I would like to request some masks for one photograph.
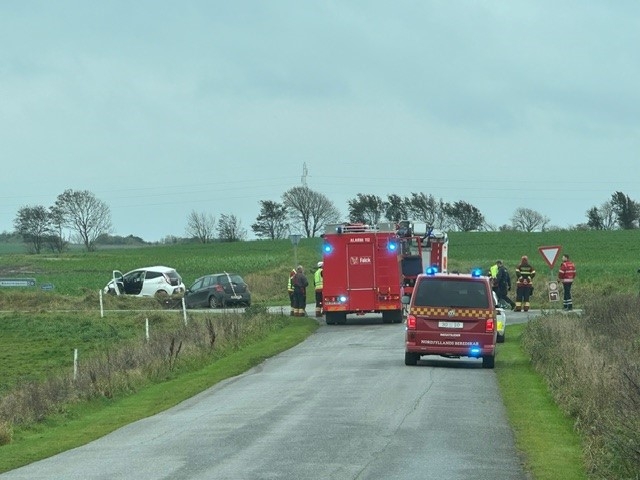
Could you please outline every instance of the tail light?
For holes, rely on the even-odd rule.
[[[493,318],[488,318],[487,320],[486,318],[485,329],[485,330],[487,333],[492,332],[495,330],[495,322]]]
[[[406,323],[406,328],[409,330],[415,330],[417,325],[417,319],[415,315],[408,315]]]

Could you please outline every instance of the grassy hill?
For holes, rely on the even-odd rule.
[[[131,248],[103,249],[96,252],[74,252],[61,255],[47,254],[34,255],[13,252],[0,254],[0,277],[34,277],[39,285],[49,283],[54,285],[56,294],[78,296],[101,289],[111,278],[112,270],[128,271],[142,266],[165,265],[176,268],[187,285],[203,274],[227,271],[241,274],[248,281],[257,302],[286,302],[286,279],[291,268],[298,262],[311,271],[321,256],[322,238],[302,239],[296,249],[286,240],[269,241],[263,240],[245,242],[154,246]],[[577,267],[578,273],[573,297],[577,306],[590,293],[631,292],[640,289],[640,230],[621,231],[565,231],[534,233],[512,232],[454,232],[449,235],[449,270],[469,271],[473,267],[487,268],[500,257],[512,273],[522,255],[527,255],[537,271],[535,283],[537,292],[532,299],[534,309],[551,307],[546,298],[546,282],[557,275],[559,257],[553,271],[548,267],[538,249],[543,246],[562,246],[561,252],[570,254]]]

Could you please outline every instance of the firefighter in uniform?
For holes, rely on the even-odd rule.
[[[492,288],[492,289],[497,295],[498,293],[498,285],[497,278],[499,267],[500,260],[498,260],[490,267],[489,272],[490,281]]]
[[[558,274],[558,279],[563,285],[563,310],[572,310],[573,305],[572,302],[571,288],[576,275],[575,263],[571,262],[568,255],[564,254],[562,257],[562,262]]]
[[[511,289],[511,281],[509,273],[507,269],[501,260],[497,261],[498,268],[495,279],[497,284],[496,293],[500,304],[508,304],[514,310],[516,303],[508,297],[508,293]]]
[[[522,256],[520,264],[516,268],[517,283],[516,286],[516,299],[514,311],[528,311],[530,307],[530,303],[529,299],[533,289],[532,281],[535,276],[535,269],[529,263],[527,256]]]
[[[296,273],[296,269],[294,267],[289,274],[288,283],[287,288],[290,301],[290,316],[294,316],[295,311],[294,310],[294,297],[293,299],[294,290],[292,281]]]
[[[294,290],[293,294],[294,304],[294,316],[299,316],[301,317],[306,316],[306,289],[308,285],[308,281],[303,268],[300,264],[296,269],[296,274],[292,277],[292,282]]]
[[[323,262],[321,261],[317,263],[317,269],[314,274],[315,298],[315,317],[322,317],[323,285]]]

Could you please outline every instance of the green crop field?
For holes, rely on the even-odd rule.
[[[0,254],[0,277],[34,277],[38,284],[50,283],[54,285],[56,294],[79,296],[89,291],[98,291],[109,281],[113,270],[128,271],[142,266],[165,265],[176,268],[187,286],[200,275],[225,271],[238,273],[246,277],[257,301],[275,302],[286,300],[285,286],[288,272],[298,262],[311,271],[321,256],[322,238],[302,239],[295,251],[289,240],[156,246],[137,248],[105,249],[90,253],[77,252],[60,255],[49,254],[33,255],[15,252]],[[469,271],[473,267],[487,268],[500,257],[512,273],[522,255],[527,255],[537,271],[536,286],[538,293],[545,290],[547,280],[555,277],[559,263],[559,258],[552,272],[537,249],[543,246],[562,246],[562,253],[569,253],[577,266],[578,272],[574,295],[577,302],[588,292],[637,291],[640,286],[640,230],[620,231],[563,231],[538,233],[498,232],[451,233],[449,245],[449,270]],[[534,306],[545,308],[549,306],[541,292],[532,299]]]
[[[84,337],[90,343],[96,339],[109,343],[121,340],[110,334],[117,329],[119,336],[129,337],[135,333],[124,327],[127,322],[112,318],[109,322],[115,322],[109,330],[91,326],[99,311],[99,291],[109,280],[113,269],[127,271],[142,266],[162,264],[177,268],[187,285],[201,275],[221,271],[237,272],[245,277],[251,287],[255,304],[285,305],[288,301],[286,286],[289,271],[297,261],[311,270],[321,256],[322,238],[302,239],[295,251],[288,240],[162,246],[100,250],[92,253],[78,252],[61,255],[0,254],[0,278],[36,278],[36,287],[0,287],[0,308],[2,317],[17,321],[22,327],[5,320],[1,325],[5,381],[17,378],[39,377],[60,364],[68,361],[68,353],[43,339],[55,336],[56,330],[70,329],[68,333],[79,345]],[[551,270],[537,249],[542,246],[561,246],[563,252],[569,252],[577,265],[578,275],[574,289],[574,303],[579,309],[589,295],[616,292],[637,292],[640,288],[640,231],[616,231],[612,232],[486,233],[450,233],[449,254],[449,270],[467,271],[476,266],[487,268],[498,258],[503,259],[512,272],[520,257],[527,254],[537,270],[536,292],[532,300],[532,308],[552,309],[560,306],[558,302],[549,302],[545,282],[556,275],[557,269]],[[146,299],[105,297],[110,309],[161,309],[156,302]],[[18,337],[24,337],[23,353],[31,359],[28,363],[10,347],[20,342]],[[46,291],[37,287],[45,283],[54,284],[54,290]],[[79,321],[88,331],[75,331]]]

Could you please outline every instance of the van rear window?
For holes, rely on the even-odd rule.
[[[449,307],[472,308],[489,308],[489,296],[487,293],[487,286],[485,282],[458,280],[445,280],[434,278],[432,279],[426,279],[420,282],[415,292],[414,306],[424,307]]]

